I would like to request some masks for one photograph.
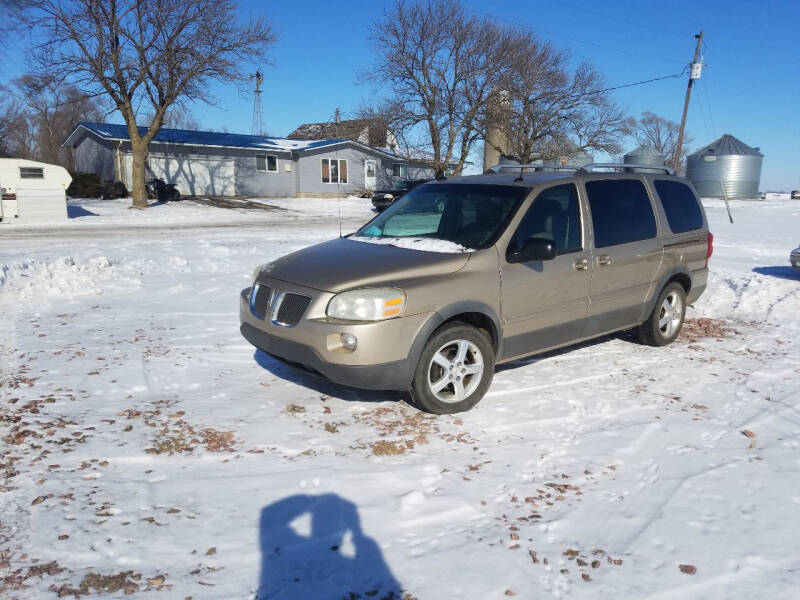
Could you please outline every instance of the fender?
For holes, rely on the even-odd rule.
[[[669,280],[677,274],[682,274],[687,276],[691,282],[690,291],[694,284],[694,279],[689,269],[685,265],[679,264],[673,266],[664,273],[658,281],[654,283],[651,289],[652,293],[646,300],[643,306],[643,311],[638,321],[643,322],[647,320],[652,312],[659,295]],[[687,296],[690,294],[687,291]]]
[[[491,321],[494,329],[493,334],[497,344],[495,358],[501,355],[503,338],[500,320],[493,308],[486,304],[474,301],[461,301],[449,305],[432,313],[428,320],[422,325],[413,342],[407,359],[408,369],[408,385],[410,385],[421,354],[426,343],[436,329],[449,319],[459,314],[468,313],[479,313],[488,317]]]

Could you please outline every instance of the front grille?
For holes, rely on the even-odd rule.
[[[282,301],[278,309],[277,314],[274,320],[281,325],[290,326],[296,325],[302,317],[310,302],[311,298],[302,295],[290,293],[286,293],[283,297]]]
[[[271,288],[259,284],[255,284],[251,292],[251,300],[250,304],[252,313],[259,318],[264,319],[267,314],[269,301],[271,293]]]

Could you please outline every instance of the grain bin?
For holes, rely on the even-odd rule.
[[[572,154],[561,156],[560,157],[543,161],[546,169],[546,167],[551,166],[580,167],[594,162],[593,155],[583,149]]]
[[[687,177],[692,183],[701,197],[711,197],[746,198],[757,199],[758,195],[763,157],[758,148],[751,147],[729,134],[725,135],[687,157]]]
[[[643,145],[625,154],[623,160],[624,164],[644,165],[658,167],[662,167],[662,169],[654,169],[626,168],[624,172],[641,173],[664,173],[663,168],[665,165],[666,156],[651,146],[645,146]]]

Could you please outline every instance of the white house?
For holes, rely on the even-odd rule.
[[[72,179],[68,172],[61,166],[21,159],[3,158],[0,162],[0,192],[2,196],[0,203],[0,223],[15,221],[46,221],[67,219],[66,200],[66,190]]]
[[[182,195],[276,197],[340,196],[391,185],[402,179],[430,179],[435,175],[427,162],[399,156],[387,148],[376,148],[354,139],[302,140],[215,132],[169,129],[161,129],[151,142],[146,167],[147,175],[163,178],[166,182],[175,184]],[[131,188],[132,153],[127,127],[123,125],[82,122],[78,124],[63,144],[74,148],[75,170],[84,173],[96,173],[104,180],[120,180]]]

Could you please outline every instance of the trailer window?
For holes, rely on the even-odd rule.
[[[39,167],[20,167],[20,179],[44,179],[43,168]]]

